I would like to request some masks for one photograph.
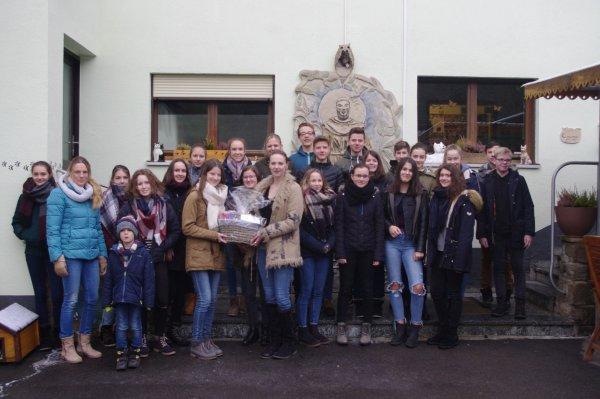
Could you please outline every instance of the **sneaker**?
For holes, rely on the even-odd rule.
[[[122,371],[127,369],[128,364],[127,351],[124,349],[117,349],[116,354],[116,370],[118,371]]]
[[[480,289],[482,295],[481,300],[481,306],[485,308],[491,308],[493,304],[493,296],[492,291],[490,288]]]
[[[341,322],[337,323],[336,332],[336,340],[337,344],[342,345],[344,346],[348,344],[348,338],[346,332],[346,324]]]
[[[202,360],[212,360],[217,358],[216,354],[208,345],[208,341],[205,341],[201,343],[192,343],[190,347],[190,353],[192,357],[198,358]]]
[[[169,341],[165,335],[161,335],[156,342],[157,346],[153,348],[155,352],[158,352],[165,356],[170,356],[175,354],[176,352],[175,351],[170,344]]]
[[[136,348],[138,349],[132,349],[129,353],[127,363],[127,367],[133,369],[138,368],[140,365],[140,352],[141,352],[140,348]]]
[[[149,356],[150,350],[146,334],[143,334],[142,337],[142,344],[140,348],[140,357],[145,358],[146,358]]]
[[[406,341],[406,324],[402,324],[398,322],[394,322],[394,327],[392,327],[393,331],[392,332],[392,337],[390,341],[390,345],[394,346],[398,346],[402,344]]]
[[[223,351],[220,347],[216,345],[212,339],[209,339],[207,342],[208,346],[212,349],[217,357],[219,357],[223,356]]]
[[[361,333],[360,337],[359,342],[361,346],[366,346],[371,344],[371,324],[369,323],[362,323],[361,326]]]
[[[320,346],[320,341],[313,336],[308,329],[308,327],[298,327],[298,341],[309,347],[316,347]]]
[[[330,340],[325,336],[321,334],[317,325],[310,324],[308,328],[311,335],[317,339],[321,345],[325,345],[330,343]]]
[[[104,325],[106,326],[102,326],[100,332],[100,336],[101,344],[106,347],[113,347],[116,345],[115,341],[115,337],[112,326],[108,325]]]

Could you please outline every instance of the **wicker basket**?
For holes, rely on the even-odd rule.
[[[261,228],[261,224],[249,222],[237,219],[218,219],[218,229],[219,233],[226,234],[228,242],[234,243],[251,244],[252,239]]]

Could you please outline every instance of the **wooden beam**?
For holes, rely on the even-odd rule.
[[[471,144],[476,144],[478,139],[477,112],[477,83],[469,83],[467,86],[467,142]]]

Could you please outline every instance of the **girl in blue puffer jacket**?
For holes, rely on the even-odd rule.
[[[140,363],[140,349],[142,345],[142,312],[144,308],[149,310],[153,307],[155,291],[154,286],[154,270],[150,253],[143,244],[134,239],[138,234],[136,220],[131,216],[127,216],[120,219],[117,224],[117,232],[120,242],[114,245],[109,252],[107,273],[103,285],[103,297],[105,310],[109,311],[114,305],[116,324],[116,344],[117,350],[116,369],[137,368]],[[127,334],[128,330],[132,332],[131,349],[128,355]]]

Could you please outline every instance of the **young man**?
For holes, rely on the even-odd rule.
[[[425,162],[427,155],[427,145],[423,143],[418,142],[411,148],[410,153],[411,158],[416,162],[419,176],[419,180],[422,185],[426,190],[430,198],[436,185],[436,179],[434,174],[429,169],[425,167]]]
[[[313,125],[307,122],[302,122],[297,129],[297,135],[300,141],[301,145],[295,153],[289,157],[293,177],[294,175],[299,182],[308,168],[314,158],[313,149],[313,143],[315,139],[315,131]]]
[[[478,223],[478,237],[483,248],[491,248],[495,285],[497,297],[497,304],[491,315],[495,317],[501,317],[508,313],[510,305],[506,298],[506,282],[505,278],[506,258],[510,257],[515,279],[515,319],[522,319],[526,318],[525,305],[525,269],[523,263],[524,250],[532,244],[535,233],[534,205],[525,179],[510,167],[512,152],[507,147],[500,147],[494,152],[496,170],[488,174],[483,180],[481,191],[484,202],[484,207]]]
[[[493,304],[492,281],[492,254],[490,248],[482,248],[480,291],[482,296],[480,305],[486,308],[491,308]],[[481,184],[486,176],[495,170],[495,152],[500,146],[496,141],[490,141],[485,147],[487,162],[480,167],[478,171],[478,178]],[[513,291],[513,276],[510,261],[507,261],[505,270],[506,288],[506,300],[509,302]]]
[[[368,150],[365,146],[366,134],[365,136],[364,128],[358,127],[354,127],[349,132],[348,142],[349,144],[347,150],[340,159],[335,164],[340,168],[344,174],[345,179],[349,178],[351,172],[355,165],[363,162],[367,154]]]
[[[410,145],[405,141],[401,140],[394,144],[394,160],[390,160],[390,168],[387,175],[387,180],[389,183],[393,182],[395,174],[397,169],[398,161],[403,158],[409,157],[410,149]]]

